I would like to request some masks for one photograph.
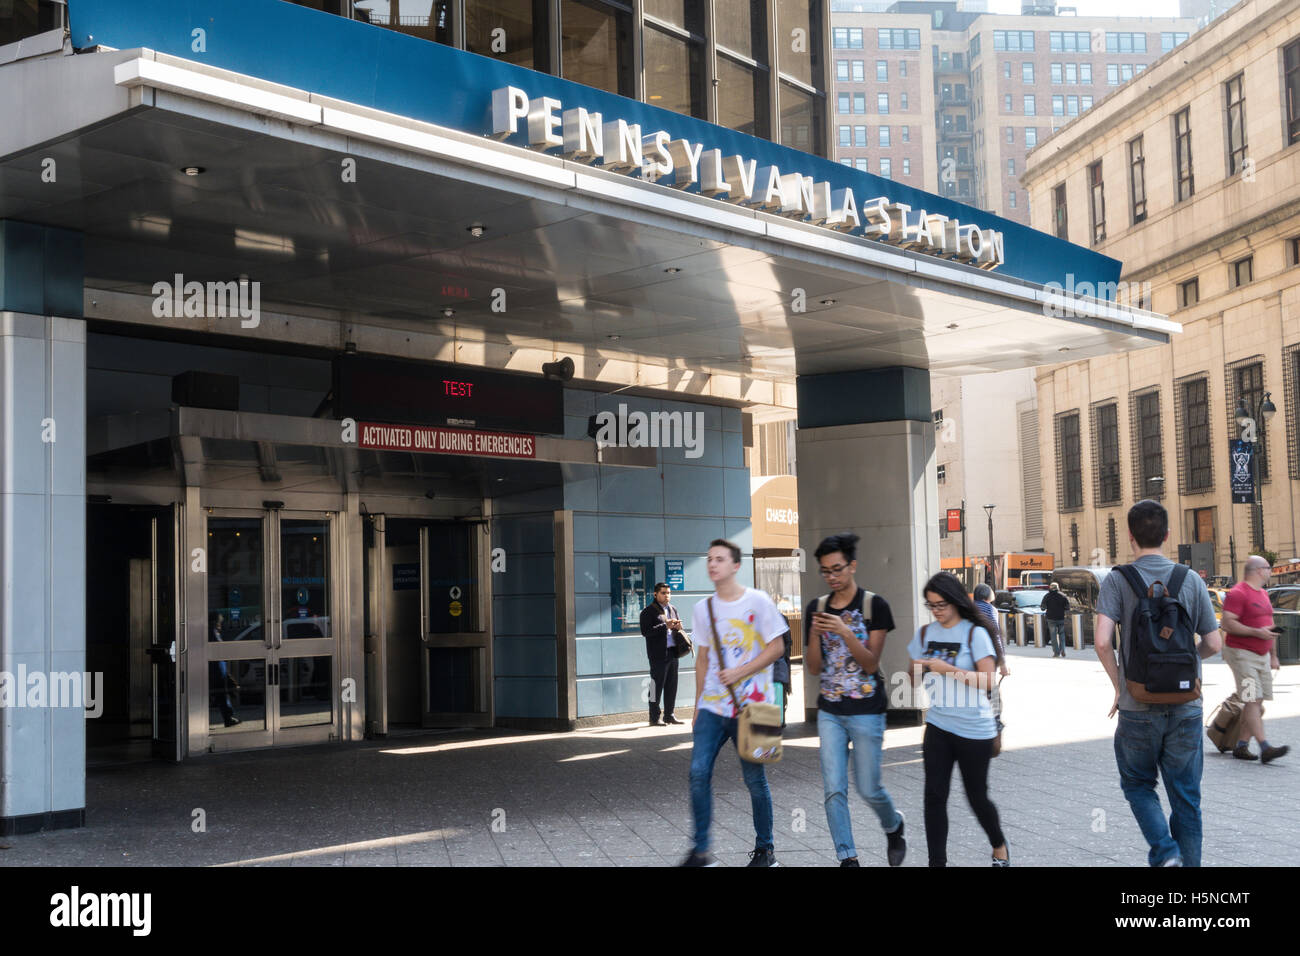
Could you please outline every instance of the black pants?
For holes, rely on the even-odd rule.
[[[654,695],[649,704],[649,717],[652,722],[660,719],[660,699],[663,698],[663,713],[665,717],[673,717],[678,681],[678,658],[670,653],[666,658],[651,662],[650,671],[654,686]]]
[[[985,832],[993,849],[1005,843],[997,810],[987,795],[987,781],[992,752],[993,740],[977,740],[960,737],[928,724],[925,728],[923,742],[923,758],[925,774],[924,815],[930,866],[945,866],[948,829],[947,806],[954,763],[960,767],[963,784],[971,808]]]

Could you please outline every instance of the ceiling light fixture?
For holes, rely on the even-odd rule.
[[[182,167],[181,171],[188,176],[195,177],[202,174],[207,171],[204,167],[196,166],[188,166]]]
[[[473,237],[477,239],[482,237],[487,229],[482,224],[475,224],[468,227],[467,230],[471,235]]]
[[[682,271],[679,267],[669,267],[664,269],[664,272],[668,274],[676,274]]]
[[[617,341],[622,337],[617,334],[610,334],[606,337],[612,341]]]
[[[455,316],[455,310],[448,307],[444,307],[441,311],[441,313],[445,318],[450,319]]]
[[[827,298],[820,300],[820,304],[824,306],[831,306],[835,305],[837,300],[833,298]]]

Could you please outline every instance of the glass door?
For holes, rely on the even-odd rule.
[[[154,756],[177,762],[182,758],[181,746],[184,736],[181,725],[181,716],[186,711],[180,696],[181,648],[179,644],[176,534],[178,517],[176,505],[158,509],[151,522],[153,621],[151,644],[147,648],[152,674],[152,751]]]
[[[207,658],[210,746],[214,751],[329,740],[334,735],[337,709],[335,702],[336,643],[332,625],[335,615],[333,516],[324,514],[221,510],[209,513],[207,524],[208,560],[208,607]]]

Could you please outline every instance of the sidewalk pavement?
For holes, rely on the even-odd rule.
[[[0,865],[290,865],[585,866],[678,864],[689,849],[690,725],[652,728],[640,723],[562,734],[460,731],[342,745],[205,757],[178,765],[151,763],[88,771],[86,828],[4,838]],[[1013,648],[1009,662],[1013,674],[1004,682],[1004,753],[993,761],[989,785],[1017,866],[1145,866],[1147,848],[1121,792],[1113,755],[1110,686],[1091,649],[1054,661],[1047,650]],[[1300,865],[1300,822],[1291,811],[1300,783],[1300,750],[1267,766],[1220,755],[1207,740],[1203,789],[1205,866]],[[784,865],[836,865],[824,811],[815,724],[791,723],[783,761],[769,769],[778,860]],[[907,818],[908,866],[926,865],[920,727],[887,730],[882,780]],[[715,767],[714,852],[725,865],[744,865],[753,843],[750,803],[733,749],[726,749]],[[990,852],[955,776],[950,803],[949,865],[988,866]],[[1300,744],[1300,666],[1282,668],[1265,722],[1272,743]],[[885,841],[873,813],[851,792],[855,839],[863,866],[884,865]],[[1206,713],[1232,690],[1231,674],[1217,657],[1204,666]]]

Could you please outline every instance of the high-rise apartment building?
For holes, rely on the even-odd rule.
[[[1022,223],[1028,223],[1027,197],[1019,182],[1027,152],[1184,41],[1198,27],[1196,18],[1086,17],[1059,15],[1053,3],[1026,3],[1022,15],[983,13],[984,4],[899,1],[882,10],[866,2],[832,3],[833,156],[842,163],[952,197]]]

